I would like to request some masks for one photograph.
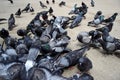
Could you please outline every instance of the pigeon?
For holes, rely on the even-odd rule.
[[[86,4],[83,2],[81,4],[83,9],[88,8]]]
[[[52,0],[53,5],[55,2],[55,0]]]
[[[101,32],[105,31],[103,30],[108,30],[106,31],[111,32],[113,27],[113,23],[109,23],[109,24],[104,26],[104,27],[96,29],[97,30]]]
[[[94,80],[94,79],[90,74],[86,73],[81,73],[83,74],[78,74],[72,75],[74,76],[69,79],[71,80]]]
[[[14,14],[11,14],[9,19],[8,20],[8,30],[12,31],[11,30],[15,27],[15,21]]]
[[[48,20],[48,17],[47,12],[46,14],[42,14],[42,18],[44,21]]]
[[[120,45],[120,44],[116,44],[119,45],[118,49],[115,43],[116,42],[107,42],[101,39],[100,39],[98,40],[101,45],[103,49],[104,50],[108,53],[105,54],[113,54],[113,52],[117,51],[115,50],[120,50],[120,47],[119,49]]]
[[[49,14],[52,14],[53,12],[53,10],[51,6],[49,10],[48,9]]]
[[[110,17],[108,18],[103,21],[105,23],[110,23],[115,21],[116,17],[118,14],[119,13],[115,13]]]
[[[79,13],[78,15],[74,20],[70,26],[71,29],[77,26],[78,26],[78,24],[82,21],[83,17],[83,12]]]
[[[101,33],[99,31],[95,30],[91,30],[90,32],[89,30],[89,34],[91,37],[91,39],[97,39],[101,38]]]
[[[106,29],[105,28],[102,35],[102,39],[106,42],[114,42],[115,38],[110,35],[108,30]]]
[[[92,69],[93,66],[91,61],[89,61],[91,60],[86,57],[83,57],[79,59],[79,61],[78,66],[77,66],[80,71],[83,72],[87,72],[91,69]]]
[[[27,35],[27,31],[23,29],[19,29],[18,31],[17,29],[17,34],[18,36],[22,36],[22,37]]]
[[[75,14],[77,10],[77,4],[75,4],[71,11],[67,14],[71,15],[69,14]]]
[[[86,44],[90,43],[91,37],[90,39],[89,35],[90,37],[89,32],[82,32],[78,34],[77,39],[78,41],[84,44]]]
[[[0,71],[1,72],[0,77],[1,80],[15,80],[15,79],[19,80],[20,79],[18,75],[21,69],[22,64],[21,64],[18,62],[12,62],[8,64],[3,64],[2,66],[4,67],[1,67]],[[0,65],[1,66],[2,62]],[[8,56],[8,58],[9,58],[9,57]]]
[[[17,12],[16,11],[15,15],[20,17],[21,13],[21,9],[19,8]]]
[[[2,21],[6,21],[8,19],[2,18],[0,18],[0,23]]]
[[[120,45],[119,39],[116,38],[110,35],[108,30],[106,29],[104,29],[102,36],[102,37],[103,38],[98,40],[104,50],[108,52],[109,54],[115,51],[120,49],[119,47]]]
[[[97,11],[96,15],[95,16],[93,21],[88,22],[88,26],[92,26],[96,27],[104,21],[104,15],[102,15],[102,11]]]
[[[4,39],[8,37],[9,35],[9,34],[8,30],[7,30],[3,28],[0,30],[0,37]]]
[[[61,6],[65,6],[66,4],[66,2],[62,1],[59,3],[60,8]]]
[[[71,80],[67,78],[62,76],[63,75],[57,75],[52,73],[54,72],[52,72],[48,69],[44,67],[38,67],[40,68],[36,67],[32,67],[32,68],[28,70],[30,71],[25,72],[25,69],[22,69],[21,72],[22,77],[21,80]]]
[[[40,0],[40,6],[43,8],[47,8],[46,4],[45,6]]]
[[[79,80],[94,80],[94,79],[90,74],[84,73],[79,77]]]
[[[95,14],[94,19],[97,19],[101,14],[102,16],[102,11],[97,11],[96,16]]]
[[[95,2],[92,0],[91,1],[91,6],[94,7],[95,6]]]
[[[33,7],[30,7],[30,12],[34,12],[34,11]]]
[[[79,49],[72,51],[71,51],[65,55],[60,58],[59,60],[59,57],[57,61],[56,59],[56,68],[61,69],[65,69],[63,68],[73,66],[77,64],[80,57],[81,58],[84,54],[84,53],[90,49],[91,48],[87,45],[85,46],[84,46],[80,49]],[[58,65],[57,66],[57,64],[58,64]]]
[[[34,23],[34,27],[40,27],[41,25],[41,20],[39,19],[39,15],[35,17],[33,21]]]
[[[46,3],[49,4],[49,2],[50,1],[46,0]]]
[[[101,14],[100,16],[92,21],[88,22],[88,26],[92,26],[96,27],[103,22],[104,18],[103,14],[102,16]]]
[[[84,16],[87,12],[88,7],[87,6],[83,1],[82,3],[82,10],[81,10],[83,13]],[[86,18],[85,15],[84,18]]]
[[[22,12],[26,11],[27,13],[30,9],[30,3],[28,3],[26,7],[22,10]]]

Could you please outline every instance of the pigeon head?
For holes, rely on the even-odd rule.
[[[118,14],[119,13],[115,13],[113,14],[117,16]]]
[[[90,75],[86,73],[84,73],[80,76],[79,80],[94,80],[94,78]]]
[[[40,3],[42,3],[41,0]]]
[[[41,28],[39,28],[35,29],[35,31],[36,35],[40,37],[43,31]]]
[[[23,29],[19,29],[17,32],[17,33],[19,36],[23,36],[27,35],[27,31]]]
[[[92,29],[89,33],[89,35],[93,35],[95,31],[93,30]]]
[[[11,17],[15,15],[13,14],[11,14]]]
[[[19,10],[20,11],[21,11],[20,7]]]
[[[75,8],[77,5],[78,4],[75,4]]]
[[[28,3],[28,7],[30,4],[31,3]]]
[[[82,5],[85,5],[84,1],[83,3],[82,1]]]
[[[3,39],[8,37],[9,35],[9,33],[7,29],[6,31],[3,27],[1,31],[0,29],[0,37],[3,38]]]
[[[102,11],[98,11],[97,14],[100,15],[102,14]]]

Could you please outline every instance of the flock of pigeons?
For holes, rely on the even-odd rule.
[[[89,50],[92,47],[98,48],[102,47],[107,53],[108,54],[114,54],[115,50],[120,50],[120,40],[110,35],[109,32],[111,32],[113,27],[113,23],[115,20],[118,13],[114,13],[110,18],[104,19],[104,15],[102,15],[102,11],[98,11],[95,16],[93,21],[88,22],[88,26],[95,26],[102,25],[104,24],[105,26],[101,28],[97,28],[96,30],[92,30],[88,32],[85,31],[78,34],[77,38],[80,43],[83,43],[83,46],[79,49],[73,51],[66,46],[69,44],[71,38],[67,35],[67,31],[66,28],[72,28],[78,27],[82,20],[86,18],[85,15],[86,14],[88,9],[87,5],[83,2],[82,2],[81,6],[77,8],[77,4],[75,4],[71,11],[67,14],[72,15],[71,17],[63,16],[55,16],[53,13],[54,11],[51,6],[48,11],[42,11],[38,13],[37,14],[28,25],[25,29],[21,29],[17,30],[17,34],[22,37],[17,39],[10,36],[9,31],[13,30],[15,26],[15,21],[14,14],[11,14],[9,19],[8,20],[8,29],[7,31],[6,29],[2,28],[0,31],[0,36],[3,40],[3,42],[0,46],[0,80],[53,80],[94,80],[94,79],[88,72],[93,66],[91,61],[88,57],[87,59],[85,52]],[[76,74],[71,77],[67,78],[62,76],[64,69],[68,68],[77,65],[77,68],[80,70],[81,74]],[[26,12],[34,12],[34,8],[30,6],[29,2],[28,4],[23,10],[19,9],[18,10],[15,14],[16,16],[20,17],[21,13]],[[47,8],[47,6],[40,1],[40,4],[41,8]],[[59,4],[60,7],[66,5],[66,2],[62,1]],[[91,1],[91,6],[94,7],[95,5],[94,1],[92,0]],[[0,22],[8,19],[2,18],[1,17]],[[46,0],[46,3],[49,4],[49,0]],[[55,0],[52,0],[53,4],[55,4]],[[52,18],[48,19],[49,16],[52,16]],[[10,0],[8,0],[12,3],[14,1]],[[4,49],[3,47],[5,44],[6,48]]]

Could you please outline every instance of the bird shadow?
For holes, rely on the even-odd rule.
[[[102,55],[106,56],[105,57],[109,55],[113,55],[113,53],[107,52],[101,49],[97,49],[97,52],[98,50],[101,54],[102,52]]]
[[[17,18],[23,18],[25,16],[14,16]]]
[[[116,57],[120,58],[120,52],[116,51],[118,52],[113,52],[109,53],[105,51],[99,49],[98,51],[104,55],[105,56],[111,55],[115,55]]]
[[[19,24],[15,24],[14,27],[17,27],[18,25]]]
[[[13,28],[8,28],[9,31],[11,31],[19,25],[17,25],[16,24],[11,27]]]
[[[119,58],[120,58],[120,52],[115,52],[114,55]]]
[[[36,13],[31,13],[31,15],[34,15]]]
[[[0,22],[0,24],[7,24],[7,22]]]

